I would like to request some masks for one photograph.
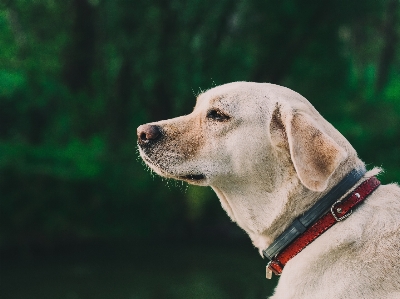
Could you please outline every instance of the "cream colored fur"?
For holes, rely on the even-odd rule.
[[[141,156],[152,169],[161,176],[184,180],[190,183],[212,187],[229,217],[248,233],[253,243],[261,253],[294,220],[334,186],[351,170],[364,165],[351,145],[333,126],[324,119],[304,97],[289,89],[277,85],[262,83],[236,82],[212,88],[199,96],[193,112],[185,116],[153,123],[161,128],[163,137],[148,148],[139,147]],[[394,184],[379,187],[350,217],[332,227],[295,257],[287,263],[272,299],[297,298],[314,299],[400,298],[400,188]],[[226,118],[217,120],[207,115],[215,109]],[[205,180],[188,179],[183,176],[204,174]],[[367,173],[361,181],[378,171],[374,170]]]

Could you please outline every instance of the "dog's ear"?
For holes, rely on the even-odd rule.
[[[306,114],[301,112],[293,111],[293,109],[282,109],[278,105],[272,115],[270,130],[272,143],[276,146],[283,148],[289,151],[291,159],[297,174],[304,186],[311,190],[320,192],[326,189],[330,177],[338,166],[347,156],[346,151],[333,140],[330,136],[325,133],[320,125],[313,118]]]

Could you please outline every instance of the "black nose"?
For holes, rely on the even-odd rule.
[[[160,127],[155,125],[151,125],[145,124],[146,125],[142,125],[137,128],[137,134],[139,143],[145,143],[150,141],[154,141],[158,139],[161,135],[161,131]]]

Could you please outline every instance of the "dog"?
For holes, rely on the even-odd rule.
[[[137,128],[139,152],[142,158],[153,171],[162,176],[201,186],[211,186],[229,217],[247,233],[255,247],[262,253],[273,244],[298,219],[329,193],[354,169],[365,169],[365,165],[347,139],[318,113],[314,107],[301,95],[285,87],[267,83],[235,82],[215,87],[199,95],[193,112],[184,116],[142,125]],[[378,187],[348,215],[324,232],[287,262],[281,274],[279,282],[271,299],[295,298],[300,299],[400,298],[400,188],[395,183]],[[338,200],[343,199],[361,184],[380,172],[379,167],[366,172],[362,172],[351,187]]]

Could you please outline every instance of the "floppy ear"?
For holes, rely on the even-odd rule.
[[[346,151],[333,140],[330,136],[326,134],[318,123],[308,115],[304,113],[291,110],[281,111],[281,107],[277,107],[273,113],[270,130],[271,132],[271,139],[280,140],[276,145],[282,145],[282,137],[286,138],[285,147],[290,151],[290,156],[297,174],[304,186],[311,190],[320,192],[326,189],[330,177],[339,165],[347,156]],[[282,131],[278,136],[274,130]]]

